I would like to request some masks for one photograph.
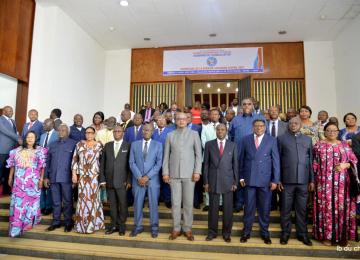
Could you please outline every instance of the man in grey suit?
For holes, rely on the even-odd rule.
[[[111,224],[105,233],[107,235],[118,231],[120,236],[124,236],[126,227],[125,225],[128,213],[127,202],[127,191],[131,186],[131,175],[129,165],[130,145],[123,140],[124,130],[121,126],[115,126],[113,130],[114,140],[105,144],[101,160],[100,167],[100,186],[106,186],[108,196],[110,204],[110,208]]]
[[[220,123],[216,127],[216,139],[209,141],[205,144],[204,159],[204,184],[205,190],[209,195],[208,236],[206,237],[206,241],[210,241],[216,238],[218,230],[218,222],[220,199],[221,195],[223,199],[223,223],[222,234],[223,238],[227,243],[231,242],[231,232],[233,221],[233,193],[236,189],[239,181],[238,176],[238,161],[237,148],[236,144],[226,139],[227,129],[225,124]]]
[[[269,113],[270,120],[268,121],[267,128],[267,133],[272,136],[276,138],[286,133],[288,129],[287,127],[287,123],[284,122],[279,119],[279,109],[277,106],[273,106],[268,109]],[[276,190],[272,191],[271,210],[277,210],[281,205],[281,197],[279,192],[277,188]]]
[[[279,189],[282,193],[281,220],[282,235],[281,233],[280,243],[284,245],[287,244],[291,231],[291,214],[292,206],[295,204],[297,238],[306,245],[312,245],[312,243],[308,237],[307,222],[307,210],[306,210],[308,195],[308,191],[314,191],[314,176],[312,168],[312,143],[311,138],[304,135],[300,132],[301,124],[300,118],[294,117],[289,122],[289,131],[278,138],[278,145],[281,164],[281,175]]]
[[[176,115],[176,121],[177,129],[169,134],[166,139],[163,162],[163,181],[166,183],[170,183],[171,191],[172,208],[173,230],[168,239],[173,240],[180,236],[182,230],[189,241],[193,241],[194,237],[192,233],[193,211],[193,202],[195,182],[199,181],[201,173],[202,155],[201,141],[197,132],[187,128],[187,118],[185,113],[178,113]],[[183,224],[181,228],[181,204],[183,204]]]
[[[9,152],[15,147],[17,143],[22,144],[21,137],[17,133],[15,121],[11,119],[13,115],[13,108],[9,106],[5,106],[3,109],[3,113],[0,117],[0,185],[5,185],[6,187],[5,193],[10,192],[10,187],[9,189],[7,185],[8,171],[5,166],[6,166],[6,161],[9,155]]]

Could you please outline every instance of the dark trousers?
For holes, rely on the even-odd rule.
[[[3,187],[3,189],[2,193],[5,194],[9,194],[11,193],[11,189],[9,185],[8,184],[9,170],[10,169],[6,168],[6,161],[9,157],[9,154],[0,154],[0,185],[4,186]]]
[[[271,209],[272,210],[282,209],[281,208],[281,194],[277,189],[273,191],[272,192]]]
[[[286,236],[290,236],[292,223],[291,222],[291,213],[293,204],[295,205],[296,223],[296,228],[297,236],[302,237],[308,234],[307,227],[307,210],[308,188],[308,184],[284,184],[284,189],[281,194],[282,198],[281,215],[281,222],[282,234]]]
[[[240,187],[234,192],[234,207],[235,209],[239,209],[243,208],[245,200],[244,195],[244,188]],[[239,184],[238,186],[240,186]]]
[[[53,218],[52,225],[60,225],[61,223],[61,212],[63,206],[64,221],[66,226],[71,225],[72,225],[73,199],[72,188],[72,184],[70,183],[51,183],[50,188],[52,198],[53,208]]]
[[[127,201],[127,191],[124,186],[124,188],[120,188],[116,189],[112,188],[107,189],[107,193],[110,206],[111,228],[117,228],[121,231],[125,232],[125,225],[128,214]]]
[[[258,209],[258,214],[259,224],[261,229],[260,234],[265,237],[269,236],[269,230],[268,232],[270,218],[271,194],[269,187],[258,187],[246,186],[244,190],[245,197],[244,218],[244,224],[243,235],[250,235],[252,228],[255,216],[256,208]]]
[[[218,223],[219,211],[220,197],[221,195],[223,200],[222,233],[223,237],[230,237],[232,228],[233,220],[233,192],[228,192],[220,194],[214,193],[209,193],[209,202],[208,225],[208,231],[209,235],[217,236],[218,230]]]
[[[194,192],[194,206],[199,206],[203,201],[203,175],[201,175],[199,181],[195,183]]]

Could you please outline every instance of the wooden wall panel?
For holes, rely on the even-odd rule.
[[[301,42],[292,42],[288,43],[259,43],[237,44],[208,45],[196,46],[165,47],[161,48],[155,48],[133,49],[132,52],[131,77],[131,82],[152,82],[175,81],[182,81],[184,76],[162,76],[163,60],[163,51],[166,50],[187,49],[206,48],[218,48],[262,46],[264,49],[264,62],[265,72],[261,74],[251,74],[254,79],[273,79],[277,78],[288,79],[302,79],[305,77],[303,43]],[[235,79],[241,79],[250,75],[248,74],[226,74],[224,75],[187,75],[186,77],[192,80],[212,80]]]

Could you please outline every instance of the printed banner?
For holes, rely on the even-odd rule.
[[[166,50],[163,54],[163,76],[180,75],[203,74],[228,74],[251,73],[264,73],[263,56],[263,47],[245,47],[243,48],[228,48],[206,49],[173,50]]]

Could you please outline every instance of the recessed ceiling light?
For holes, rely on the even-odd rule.
[[[200,87],[199,92],[202,93],[202,89]]]
[[[226,85],[227,89],[228,88],[232,85],[231,84],[229,81]]]
[[[211,33],[210,35],[209,33],[209,37],[216,37],[218,35],[215,33]]]
[[[124,0],[121,0],[119,4],[124,7],[127,7],[129,5],[128,1]]]
[[[218,87],[217,92],[221,92],[221,89],[219,88]]]
[[[207,88],[210,88],[211,86],[211,84],[209,83],[207,83]]]
[[[320,16],[320,20],[324,20],[328,17],[327,16],[323,14],[321,15]]]
[[[148,37],[146,37],[142,40],[146,41],[150,41],[152,39]]]
[[[277,32],[279,33],[277,34],[282,35],[284,35],[288,32],[285,30],[281,30]]]
[[[115,32],[115,27],[111,26],[109,27],[109,31],[113,32],[114,30]]]
[[[238,92],[238,88],[236,88],[236,92]]]

